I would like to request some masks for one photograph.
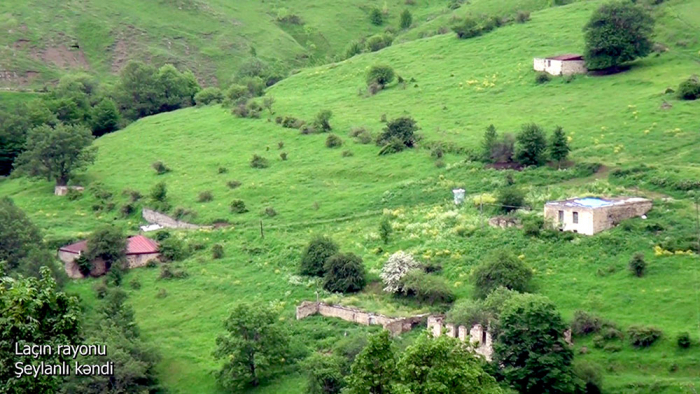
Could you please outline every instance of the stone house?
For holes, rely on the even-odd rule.
[[[584,60],[582,55],[574,54],[568,54],[551,57],[541,58],[534,58],[534,71],[545,72],[549,74],[558,76],[563,75],[585,74],[587,71]]]
[[[652,208],[652,201],[644,198],[633,197],[601,198],[588,197],[584,198],[578,198],[561,201],[551,201],[546,203],[544,207],[544,218],[550,221],[558,228],[563,231],[571,231],[587,235],[592,235],[615,226],[623,220],[644,215]]]
[[[159,247],[156,241],[141,235],[128,237],[126,255],[126,266],[128,269],[144,266],[150,261],[160,258]],[[58,251],[58,256],[64,263],[65,271],[70,278],[83,278],[84,276],[80,271],[78,266],[75,260],[83,254],[87,249],[87,240],[83,240],[76,243],[61,247]],[[100,258],[92,262],[91,276],[102,276],[109,268]]]

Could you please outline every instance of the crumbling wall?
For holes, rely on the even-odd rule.
[[[165,228],[192,229],[207,228],[211,228],[211,226],[201,226],[193,224],[178,220],[167,215],[147,208],[142,208],[142,217],[149,223],[153,224],[157,224]]]
[[[492,361],[493,351],[492,336],[483,326],[476,324],[470,328],[466,326],[448,323],[444,324],[444,316],[440,315],[428,316],[427,323],[427,328],[435,338],[443,335],[443,327],[445,335],[450,337],[457,338],[463,342],[469,341],[473,345],[475,353],[483,356],[488,361]]]

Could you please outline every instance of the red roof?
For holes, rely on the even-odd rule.
[[[141,235],[139,235],[128,238],[126,255],[135,255],[157,253],[158,251],[158,246],[157,242]],[[83,240],[60,248],[59,251],[62,251],[75,254],[79,254],[87,249],[87,240]]]
[[[574,60],[583,60],[583,56],[578,54],[564,54],[566,55],[561,55],[552,57],[548,57],[545,59],[550,60],[572,61]]]

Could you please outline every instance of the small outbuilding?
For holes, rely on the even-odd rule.
[[[551,57],[541,58],[534,58],[534,71],[544,72],[558,76],[563,75],[586,74],[587,70],[583,56],[576,54],[568,54]]]
[[[141,235],[128,237],[126,253],[126,266],[128,269],[144,266],[151,260],[155,260],[160,258],[159,247],[158,243],[151,239]],[[72,244],[59,248],[58,252],[58,256],[64,263],[66,273],[71,278],[84,278],[75,260],[87,251],[87,240],[83,240]],[[104,261],[99,259],[92,262],[91,276],[101,276],[109,270]]]
[[[588,235],[592,235],[615,226],[623,220],[644,215],[652,208],[652,200],[638,197],[627,197],[605,198],[587,197],[585,198],[578,198],[561,201],[555,201],[547,202],[544,207],[544,217],[552,222],[556,227],[563,231],[570,231]]]

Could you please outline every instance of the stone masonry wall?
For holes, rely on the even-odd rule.
[[[211,226],[201,226],[181,221],[180,221],[165,214],[146,208],[142,208],[142,217],[149,223],[153,224],[157,224],[165,228],[193,229],[206,228],[211,228]]]
[[[481,325],[477,324],[469,328],[463,325],[457,326],[453,324],[444,324],[444,316],[436,315],[428,316],[427,325],[428,330],[435,337],[440,337],[443,333],[443,327],[445,330],[445,334],[451,337],[459,338],[463,342],[469,341],[474,347],[474,352],[483,356],[487,361],[491,361],[493,354],[492,337],[490,333],[485,329]]]

